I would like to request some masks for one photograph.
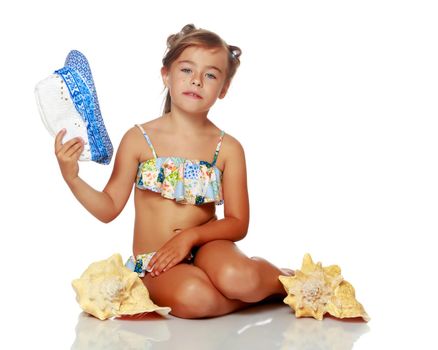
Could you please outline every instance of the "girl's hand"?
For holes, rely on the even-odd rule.
[[[62,139],[66,133],[66,129],[62,129],[55,137],[55,152],[63,178],[68,183],[78,177],[79,169],[78,160],[83,150],[84,146],[84,142],[81,138],[77,137],[70,140],[63,144],[62,143]]]
[[[168,270],[180,262],[187,257],[190,252],[193,245],[193,240],[189,237],[189,230],[183,231],[179,229],[179,233],[173,237],[160,248],[153,257],[150,261],[148,265],[148,269],[153,268],[151,275],[153,277],[157,276],[162,273]]]

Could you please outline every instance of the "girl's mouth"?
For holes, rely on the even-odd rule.
[[[188,92],[183,92],[184,95],[197,99],[202,99],[202,97],[194,92],[186,91]]]

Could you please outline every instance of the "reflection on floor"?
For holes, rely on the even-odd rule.
[[[252,349],[328,349],[332,350],[339,349],[345,350],[353,348],[354,342],[358,340],[360,336],[369,330],[369,325],[359,320],[342,321],[332,318],[326,318],[322,321],[306,318],[296,319],[288,305],[277,303],[270,303],[256,306],[228,315],[209,319],[193,320],[180,319],[172,316],[164,318],[154,313],[148,315],[140,319],[116,319],[101,321],[84,313],[80,313],[76,329],[76,338],[71,348],[72,350],[101,349],[109,350],[114,349],[186,349],[194,350],[201,349]]]

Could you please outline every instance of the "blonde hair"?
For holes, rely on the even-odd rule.
[[[241,49],[236,46],[229,45],[217,34],[201,28],[197,29],[193,24],[187,24],[178,33],[170,35],[167,39],[167,47],[165,55],[162,60],[163,67],[164,67],[170,70],[171,64],[178,59],[178,58],[186,48],[193,46],[198,46],[208,48],[224,48],[228,53],[228,66],[226,80],[231,80],[235,74],[240,64],[239,58],[241,54]],[[171,106],[171,97],[169,91],[167,91],[164,108],[164,113],[170,112]]]

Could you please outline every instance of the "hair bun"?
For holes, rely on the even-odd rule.
[[[228,46],[231,56],[235,59],[239,59],[240,55],[241,57],[242,52],[240,48],[236,46],[230,45]]]
[[[176,41],[177,39],[176,34],[171,34],[173,35],[168,36],[167,41],[167,48],[171,48]]]
[[[169,48],[173,47],[175,43],[181,39],[183,37],[193,31],[197,29],[196,28],[193,24],[188,24],[184,26],[178,33],[170,35],[167,39],[167,47]]]
[[[196,28],[194,24],[189,24],[185,25],[181,30],[180,33],[183,35],[187,34],[195,30],[196,30]]]

